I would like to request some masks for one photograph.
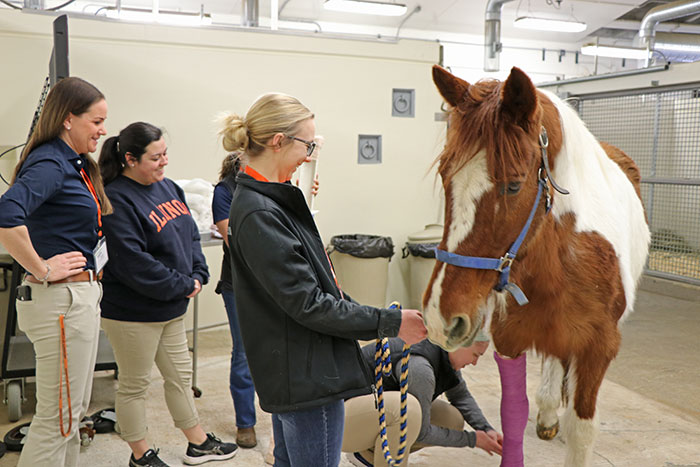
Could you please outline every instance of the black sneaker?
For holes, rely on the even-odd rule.
[[[129,462],[129,467],[170,467],[165,463],[158,457],[159,450],[148,449],[140,459],[136,460],[132,452]]]
[[[192,443],[188,443],[188,447],[184,459],[184,463],[188,465],[196,465],[211,461],[227,460],[235,456],[237,452],[238,446],[233,443],[225,443],[216,437],[211,433],[207,433],[207,438],[201,445],[196,445]]]

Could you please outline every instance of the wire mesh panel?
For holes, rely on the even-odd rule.
[[[700,285],[700,90],[700,83],[683,89],[634,91],[627,94],[616,93],[577,97],[579,114],[593,134],[600,140],[615,145],[629,155],[639,167],[642,175],[642,196],[652,233],[652,240],[646,273]]]

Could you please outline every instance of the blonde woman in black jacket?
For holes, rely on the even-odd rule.
[[[311,214],[299,189],[288,182],[295,170],[311,156],[315,148],[315,116],[295,98],[281,94],[267,94],[260,97],[251,107],[244,118],[233,115],[226,116],[221,133],[226,151],[243,150],[245,169],[237,178],[237,188],[233,198],[229,223],[229,244],[232,257],[234,290],[244,344],[251,372],[262,409],[273,414],[275,466],[298,466],[335,467],[339,464],[343,429],[344,399],[371,392],[371,376],[366,369],[356,339],[399,336],[410,345],[422,340],[426,333],[420,313],[416,310],[386,310],[357,304],[340,289]]]

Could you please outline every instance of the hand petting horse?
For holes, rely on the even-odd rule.
[[[597,428],[595,415],[597,395],[606,370],[618,351],[621,338],[617,325],[633,309],[637,284],[647,256],[650,236],[639,191],[640,173],[633,161],[616,148],[598,142],[568,105],[551,93],[536,89],[525,73],[514,67],[506,81],[483,80],[471,85],[437,66],[433,68],[433,81],[451,108],[446,146],[437,161],[445,192],[445,226],[437,263],[424,296],[424,317],[430,340],[448,350],[470,345],[479,328],[490,332],[496,348],[502,387],[501,413],[504,438],[502,466],[523,466],[523,436],[529,410],[525,384],[525,352],[532,348],[544,357],[542,382],[537,394],[539,437],[551,440],[558,431],[557,409],[564,398],[567,406],[562,427],[567,444],[566,466],[589,466]]]

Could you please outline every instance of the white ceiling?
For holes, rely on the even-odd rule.
[[[522,40],[545,42],[551,46],[581,44],[597,36],[606,40],[620,43],[631,39],[645,11],[657,5],[668,3],[672,0],[514,0],[502,5],[502,36],[504,43]],[[410,37],[420,31],[421,38],[444,39],[444,34],[465,34],[483,38],[485,9],[489,0],[383,0],[407,5],[409,13],[403,17],[383,17],[326,11],[323,7],[324,0],[276,0],[281,9],[280,20],[293,19],[316,23],[326,32],[348,32],[348,25],[359,28],[358,33],[394,36],[402,22],[401,37]],[[213,23],[239,25],[243,0],[121,0],[122,7],[151,8],[155,1],[161,10],[199,12],[202,5],[205,12],[212,15]],[[587,29],[581,33],[559,33],[523,30],[513,27],[513,20],[519,16],[532,16],[557,19],[574,19],[587,23]],[[117,0],[76,0],[61,10],[94,14],[100,7],[116,5]],[[5,8],[7,2],[21,6],[28,2],[43,2],[46,9],[60,5],[67,0],[2,0],[0,8]],[[269,24],[271,0],[258,0],[261,26]],[[700,33],[700,14],[688,20],[686,32]],[[627,13],[626,21],[615,21]],[[421,11],[411,14],[419,5]]]
[[[638,0],[563,0],[557,9],[555,0],[514,0],[502,6],[502,36],[516,39],[539,40],[570,43],[583,41],[590,33],[611,23],[616,19],[643,2]],[[488,0],[398,0],[394,3],[406,4],[410,13],[419,4],[422,10],[410,16],[401,30],[412,29],[483,35],[485,10]],[[322,22],[345,23],[392,28],[397,28],[405,17],[381,17],[325,11],[322,6],[324,0],[288,0],[278,0],[279,7],[284,5],[280,18],[290,17]],[[575,18],[588,24],[587,30],[578,34],[534,32],[516,28],[512,26],[514,18],[524,15],[561,19]],[[242,0],[159,0],[160,9],[166,10],[198,11],[203,3],[205,12],[211,13],[216,22],[216,15],[240,15],[242,11]],[[270,0],[259,0],[259,11],[261,19],[270,17]],[[152,6],[152,0],[122,0],[122,6]],[[114,4],[114,2],[98,0],[92,3]]]

